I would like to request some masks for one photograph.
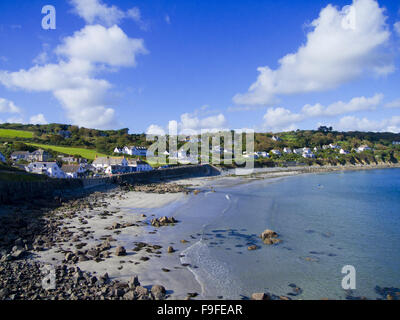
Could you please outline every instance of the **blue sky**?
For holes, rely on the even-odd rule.
[[[295,129],[315,129],[320,124],[329,124],[341,130],[400,131],[400,71],[400,1],[385,0],[311,1],[284,0],[224,1],[176,1],[70,0],[37,1],[0,1],[0,122],[47,123],[68,123],[97,128],[130,128],[130,132],[154,132],[167,129],[168,124],[176,125],[180,131],[229,128],[252,128],[258,131],[277,131]],[[42,7],[49,4],[56,8],[56,30],[42,29]]]

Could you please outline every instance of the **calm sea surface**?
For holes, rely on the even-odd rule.
[[[292,297],[296,299],[318,299],[323,298],[342,299],[356,297],[380,298],[381,288],[400,288],[400,169],[353,171],[320,174],[310,174],[272,180],[263,180],[232,187],[216,188],[216,192],[204,192],[170,208],[175,216],[183,221],[174,227],[174,233],[169,229],[156,235],[165,241],[177,243],[183,238],[190,240],[190,244],[180,250],[183,255],[181,262],[192,264],[191,270],[202,287],[202,297],[214,299],[218,297],[237,299],[250,296],[254,292],[268,292],[278,295],[294,294],[291,284],[301,288],[300,294]],[[341,272],[344,265],[353,265],[356,270],[356,289],[348,293],[342,289],[341,283],[344,276]],[[275,246],[264,245],[258,235],[267,228],[278,232],[283,243]],[[247,247],[253,244],[260,245],[260,250],[248,251]]]

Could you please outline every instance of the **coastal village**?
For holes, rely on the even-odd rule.
[[[11,154],[10,159],[14,167],[25,170],[27,172],[37,174],[43,174],[51,178],[67,179],[72,178],[99,177],[105,175],[121,174],[154,170],[149,164],[138,158],[113,157],[109,156],[103,157],[96,157],[91,164],[88,160],[83,158],[76,158],[72,156],[62,155],[57,156],[56,161],[51,161],[51,155],[46,151],[41,149],[32,152],[26,151],[16,151]],[[146,154],[147,148],[137,148],[140,152],[130,153],[130,155],[137,156],[142,156]],[[0,152],[0,160],[4,163],[8,160]]]
[[[92,160],[85,156],[67,154],[62,152],[54,152],[52,145],[43,145],[39,147],[30,146],[22,142],[16,142],[16,138],[10,139],[4,139],[0,148],[0,162],[29,173],[44,175],[51,178],[63,179],[91,178],[117,175],[161,169],[174,165],[182,165],[204,163],[216,158],[221,159],[221,166],[224,159],[255,161],[256,166],[293,166],[337,164],[353,163],[365,161],[389,162],[396,162],[400,147],[400,139],[386,141],[386,146],[382,143],[372,143],[365,139],[351,145],[341,137],[335,141],[330,136],[334,137],[331,131],[325,132],[325,127],[321,127],[313,136],[318,136],[319,141],[305,141],[303,145],[299,143],[291,143],[288,139],[288,133],[274,134],[263,136],[256,135],[255,152],[249,152],[245,150],[237,155],[231,146],[209,146],[209,154],[205,162],[202,157],[191,155],[185,143],[196,143],[199,147],[200,137],[188,137],[179,147],[177,151],[166,150],[162,154],[166,162],[154,167],[154,164],[150,164],[147,158],[155,155],[149,151],[147,146],[139,145],[133,145],[117,146],[111,142],[106,144],[106,152],[96,152]],[[51,141],[73,141],[74,133],[66,127],[45,136]],[[96,131],[99,139],[104,139],[109,133]],[[291,133],[291,137],[297,137],[299,133]],[[324,141],[333,141],[324,145]],[[125,131],[124,136],[130,137]],[[78,138],[83,138],[78,132]],[[2,152],[4,149],[9,152]]]
[[[271,1],[77,0],[31,1],[0,0],[0,108],[0,300],[13,316],[20,311],[40,314],[49,313],[47,306],[52,304],[77,314],[74,304],[92,304],[86,310],[115,312],[125,307],[131,316],[155,320],[203,319],[250,320],[271,316],[271,306],[280,317],[317,314],[308,304],[341,301],[349,308],[372,301],[400,300],[400,0],[379,0]],[[344,317],[342,309],[334,307],[328,313]],[[308,309],[304,312],[290,305],[292,300]]]

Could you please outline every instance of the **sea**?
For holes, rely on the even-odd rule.
[[[389,295],[400,295],[400,169],[389,169],[349,171],[299,175],[279,178],[260,180],[232,185],[216,186],[211,190],[208,186],[199,194],[193,195],[159,210],[156,215],[172,215],[182,222],[169,229],[165,229],[157,233],[159,243],[180,243],[181,238],[189,241],[186,245],[180,244],[179,256],[180,262],[189,268],[201,288],[200,297],[206,299],[249,299],[254,292],[266,292],[276,296],[284,296],[295,299],[383,299]],[[282,242],[276,245],[264,245],[259,236],[266,228],[277,232]],[[349,265],[351,269],[352,285],[342,279],[348,276]],[[247,250],[250,245],[256,245],[258,250]]]

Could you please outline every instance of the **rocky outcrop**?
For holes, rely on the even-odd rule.
[[[155,218],[151,220],[151,225],[155,227],[159,227],[164,226],[173,225],[178,222],[174,217],[167,217],[166,216],[159,218]]]
[[[157,285],[152,288],[151,292],[145,288],[141,287],[137,277],[128,283],[115,281],[111,281],[107,273],[98,277],[82,271],[76,266],[59,265],[52,268],[55,279],[53,285],[51,280],[48,282],[49,286],[45,286],[42,281],[45,279],[44,269],[44,265],[37,262],[17,261],[13,261],[0,266],[0,300],[141,300],[166,299],[166,293],[165,288]]]
[[[265,293],[253,293],[251,297],[252,300],[270,300],[271,298],[269,294]]]
[[[275,244],[281,243],[283,241],[278,238],[278,234],[274,231],[269,229],[267,229],[261,233],[260,238],[263,240],[264,244],[270,245]]]
[[[124,256],[126,255],[126,251],[124,247],[120,246],[116,248],[115,255],[118,256]]]

